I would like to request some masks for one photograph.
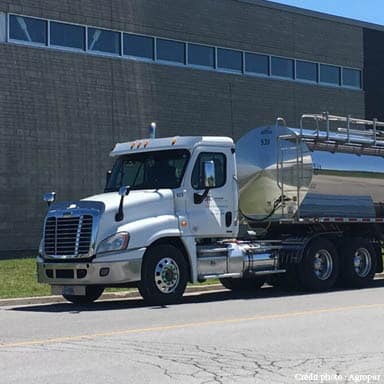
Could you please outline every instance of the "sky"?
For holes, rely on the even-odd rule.
[[[373,23],[377,24],[384,25],[384,0],[273,0],[273,2],[289,5],[321,12],[335,15]]]

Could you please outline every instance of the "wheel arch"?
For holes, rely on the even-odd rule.
[[[145,253],[144,254],[143,258],[145,258],[149,250],[156,246],[161,245],[171,245],[178,249],[183,255],[187,263],[188,269],[188,281],[191,282],[193,278],[192,275],[191,260],[189,254],[185,245],[181,239],[180,237],[164,237],[159,239],[158,239],[152,243],[148,246]]]

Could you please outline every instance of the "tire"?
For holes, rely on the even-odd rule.
[[[251,291],[259,289],[264,284],[265,280],[261,278],[232,278],[228,277],[230,278],[220,278],[220,281],[223,286],[228,289],[234,291]]]
[[[325,291],[330,289],[334,286],[338,276],[339,268],[339,258],[336,249],[331,241],[324,239],[316,239],[308,244],[305,250],[302,260],[297,269],[299,280],[304,289],[311,291]]]
[[[71,302],[75,304],[88,304],[93,302],[97,300],[102,294],[104,290],[104,288],[103,287],[95,286],[86,286],[86,294],[85,296],[75,295],[67,295],[63,294],[63,296],[66,300]]]
[[[179,249],[172,245],[163,244],[152,247],[147,251],[143,261],[141,277],[138,287],[140,293],[146,302],[157,305],[163,305],[172,304],[180,301],[185,290],[188,278],[188,266],[183,254]]]
[[[341,250],[341,254],[343,258],[343,264],[341,274],[341,278],[344,285],[351,288],[361,288],[366,287],[373,278],[376,270],[377,262],[377,252],[371,242],[361,238],[353,239],[345,242]]]

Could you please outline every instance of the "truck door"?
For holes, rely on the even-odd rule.
[[[234,157],[234,151],[230,147],[217,149],[213,148],[202,148],[195,152],[191,162],[192,166],[189,173],[187,181],[189,184],[187,187],[188,194],[187,201],[187,215],[189,223],[189,229],[192,235],[196,237],[230,237],[236,234],[237,230],[237,201],[238,195]],[[215,185],[209,188],[208,192],[204,183],[205,173],[204,164],[208,162],[211,163],[214,170],[214,179]]]

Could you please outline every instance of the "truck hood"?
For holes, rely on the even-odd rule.
[[[174,215],[174,201],[172,189],[158,189],[156,190],[149,190],[131,191],[128,195],[124,197],[124,204],[123,208],[124,218],[121,222],[115,222],[115,216],[118,210],[121,198],[117,192],[113,192],[96,195],[84,199],[81,201],[95,202],[104,204],[105,208],[104,212],[100,218],[98,233],[97,238],[97,243],[114,233],[121,231],[123,226],[128,223],[151,217],[166,215]]]

